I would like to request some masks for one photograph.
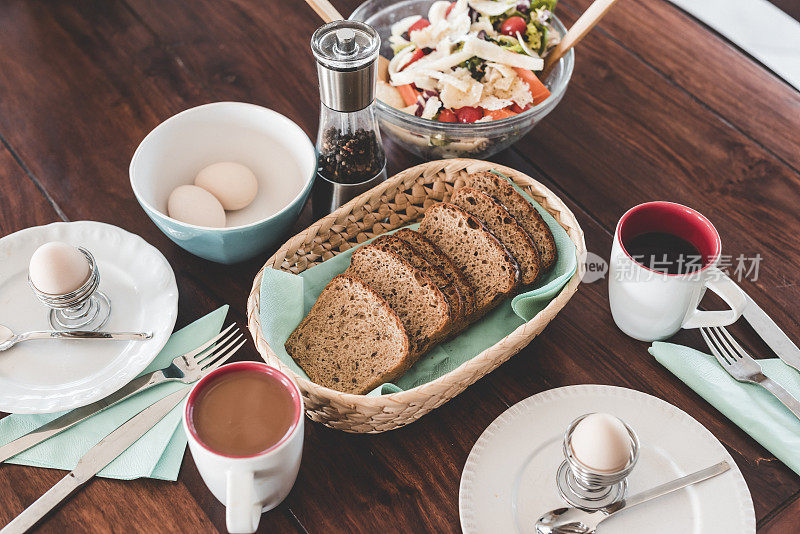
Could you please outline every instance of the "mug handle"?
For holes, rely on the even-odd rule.
[[[705,327],[726,326],[735,322],[742,314],[746,305],[746,294],[736,283],[716,267],[708,268],[705,276],[704,285],[722,298],[731,309],[722,311],[705,311],[696,309],[689,311],[685,317],[682,325],[683,329]]]
[[[227,471],[226,494],[226,524],[228,532],[232,534],[247,534],[255,532],[259,524],[261,513],[261,506],[255,502],[255,494],[254,475],[252,471],[232,471]]]

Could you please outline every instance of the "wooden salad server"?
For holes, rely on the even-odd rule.
[[[595,0],[586,10],[566,33],[558,45],[555,46],[545,58],[545,63],[544,68],[540,74],[540,79],[545,80],[549,75],[552,69],[566,52],[579,43],[594,27],[618,0]]]

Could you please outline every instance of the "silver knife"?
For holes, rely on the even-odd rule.
[[[0,463],[1,463],[83,421],[109,407],[120,402],[149,387],[156,372],[152,372],[137,378],[113,394],[84,407],[72,410],[29,433],[0,447]]]
[[[783,331],[758,305],[749,295],[746,295],[746,305],[743,314],[744,317],[762,339],[775,353],[783,362],[800,371],[800,350]]]
[[[1,530],[0,534],[21,534],[32,528],[51,511],[132,445],[163,418],[168,413],[184,399],[190,388],[186,386],[158,401],[137,414],[121,426],[109,434],[87,452],[79,461],[75,469],[58,482]]]
[[[74,426],[100,412],[147,389],[166,382],[179,381],[185,384],[191,384],[200,378],[203,374],[227,361],[228,357],[237,351],[241,344],[232,349],[228,350],[239,338],[232,337],[239,332],[235,329],[228,337],[223,337],[236,326],[232,324],[202,345],[185,354],[176,357],[170,366],[148,373],[134,379],[114,393],[91,404],[75,409],[16,439],[0,447],[0,463]],[[200,366],[190,369],[185,362],[190,361],[221,339],[218,352],[208,352],[200,359],[204,360],[215,355],[223,354],[227,356],[205,370]],[[176,377],[170,367],[177,367],[178,371],[183,373],[183,377]]]

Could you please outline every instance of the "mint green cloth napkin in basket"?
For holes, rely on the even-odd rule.
[[[517,190],[536,207],[553,233],[558,251],[558,260],[552,270],[527,290],[500,305],[454,339],[435,347],[416,362],[407,372],[392,383],[385,383],[368,394],[380,395],[409,389],[433,380],[449,372],[496,343],[539,312],[555,297],[577,270],[576,248],[565,230],[534,200],[515,185]],[[262,331],[268,344],[281,360],[300,376],[308,377],[285,350],[284,344],[292,332],[306,315],[330,280],[347,269],[354,247],[297,275],[274,269],[264,269],[260,292],[260,319]],[[419,224],[412,224],[408,228],[416,229]]]
[[[100,413],[8,460],[11,463],[66,470],[74,469],[79,459],[92,447],[138,412],[185,385],[181,383],[166,383],[149,389]],[[187,440],[181,424],[183,402],[177,406],[132,446],[99,472],[98,476],[126,480],[144,477],[173,481],[177,479]],[[228,310],[227,304],[173,334],[155,359],[142,374],[167,367],[175,357],[190,351],[207,341],[220,332]],[[63,414],[63,413],[36,415],[10,415],[0,421],[0,445],[5,444],[37,428]]]
[[[655,341],[648,351],[664,366],[729,419],[771,452],[794,472],[800,475],[800,421],[772,395],[760,386],[737,382],[722,368],[713,356],[685,346]],[[765,374],[781,385],[795,397],[800,398],[800,373],[777,359],[759,360]]]

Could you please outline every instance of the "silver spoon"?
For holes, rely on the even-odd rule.
[[[6,350],[22,341],[37,339],[100,339],[123,340],[146,340],[152,338],[152,333],[146,332],[113,332],[91,331],[32,331],[16,335],[6,326],[0,324],[0,351]]]
[[[716,476],[728,471],[730,467],[726,460],[717,464],[667,483],[652,488],[599,510],[583,510],[578,508],[568,507],[559,508],[546,513],[536,523],[536,533],[541,534],[593,534],[601,522],[619,512],[691,485]]]

